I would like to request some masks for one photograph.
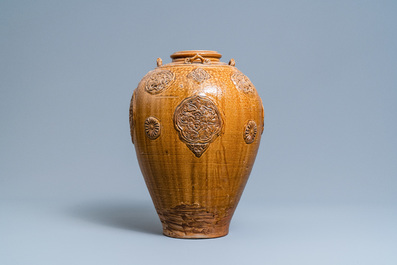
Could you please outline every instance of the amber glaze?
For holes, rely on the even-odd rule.
[[[136,149],[139,164],[152,199],[163,226],[163,235],[179,238],[213,238],[227,235],[230,221],[240,198],[254,163],[263,130],[264,113],[261,99],[251,81],[236,68],[233,58],[228,64],[220,62],[221,55],[214,51],[178,51],[170,56],[174,61],[163,66],[161,58],[157,59],[157,68],[146,75],[135,90],[131,99],[130,114],[131,136]]]

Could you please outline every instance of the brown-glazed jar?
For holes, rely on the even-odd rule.
[[[162,59],[157,59],[157,68],[146,75],[141,81],[132,96],[130,110],[130,120],[131,136],[134,143],[139,164],[152,199],[163,226],[163,235],[179,238],[213,238],[227,235],[230,221],[241,196],[255,160],[264,126],[264,114],[262,102],[254,86],[248,78],[236,68],[233,58],[228,64],[220,62],[221,54],[214,51],[195,50],[177,52],[171,55],[172,63],[162,65]]]

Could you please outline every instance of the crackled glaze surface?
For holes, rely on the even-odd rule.
[[[262,102],[250,80],[237,69],[233,59],[227,64],[220,61],[221,55],[213,51],[181,51],[171,55],[173,62],[164,65],[161,59],[156,60],[158,67],[146,75],[135,90],[131,101],[130,116],[131,136],[135,145],[138,161],[154,204],[163,226],[164,235],[180,238],[208,238],[224,236],[228,233],[230,220],[237,205],[254,163],[262,134],[264,116]]]

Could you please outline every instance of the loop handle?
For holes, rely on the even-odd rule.
[[[157,58],[156,63],[157,61],[157,67],[161,67],[162,65],[162,59],[161,58]]]
[[[194,62],[194,61],[198,59],[200,60],[202,64],[209,64],[210,62],[211,61],[207,58],[202,57],[200,54],[198,54],[194,55],[195,56],[189,58],[185,58],[185,64],[190,64]]]

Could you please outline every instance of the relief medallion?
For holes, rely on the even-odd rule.
[[[162,92],[166,89],[171,85],[175,78],[175,74],[172,72],[168,70],[157,70],[148,77],[148,78],[145,85],[145,91],[151,94],[158,94]]]
[[[198,95],[184,99],[177,107],[174,114],[174,125],[179,134],[180,138],[195,155],[196,157],[200,157],[206,150],[211,142],[212,142],[220,135],[222,126],[222,121],[220,113],[217,107],[212,100],[207,97]]]

